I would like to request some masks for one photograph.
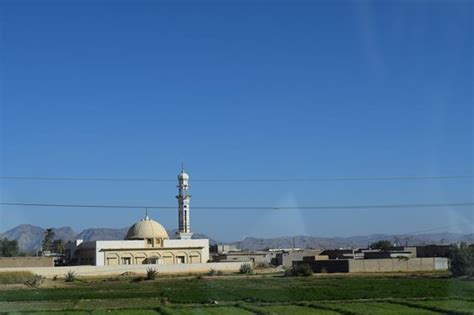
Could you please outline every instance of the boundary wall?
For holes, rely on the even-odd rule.
[[[54,267],[54,257],[0,257],[0,272],[5,268],[14,267],[18,267],[22,268],[27,267]]]
[[[221,263],[207,263],[185,264],[159,264],[137,265],[100,266],[74,266],[52,267],[27,267],[5,268],[0,268],[0,273],[3,272],[28,271],[48,278],[56,276],[63,277],[67,272],[72,271],[79,277],[92,276],[107,276],[118,275],[129,272],[140,274],[145,274],[148,268],[153,268],[157,270],[159,274],[178,274],[201,273],[206,273],[213,269],[217,271],[228,272],[238,272],[243,262],[223,262]]]
[[[433,258],[420,258],[400,259],[396,258],[380,259],[366,259],[354,260],[340,259],[313,261],[294,261],[293,265],[307,264],[311,266],[314,273],[348,273],[383,272],[406,272],[429,271],[448,270],[448,258],[435,257]]]
[[[400,272],[425,271],[448,270],[448,262],[447,258],[434,257],[436,258],[414,258],[406,260],[397,258],[389,259],[374,259],[352,260],[349,261],[349,272]]]

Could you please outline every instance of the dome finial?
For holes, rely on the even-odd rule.
[[[184,164],[182,161],[181,166],[181,172],[184,173]]]
[[[145,211],[145,215],[144,219],[145,221],[150,220],[149,216],[148,215],[148,209],[146,206]]]

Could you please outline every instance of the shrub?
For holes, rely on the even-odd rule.
[[[239,273],[244,274],[251,274],[253,273],[253,269],[250,263],[245,263],[240,266]]]
[[[146,271],[146,280],[155,280],[157,275],[158,275],[158,271],[154,268],[148,268]]]
[[[77,278],[76,273],[74,271],[70,270],[65,274],[65,282],[74,282]]]
[[[453,247],[451,251],[449,269],[453,276],[457,277],[462,276],[474,276],[474,248],[469,247],[466,243],[461,243],[460,247]]]
[[[270,264],[266,262],[260,262],[256,264],[256,269],[262,269],[269,268],[270,266]]]
[[[144,277],[142,276],[137,276],[139,277],[135,277],[131,279],[132,284],[133,283],[137,283],[140,282],[144,280]]]
[[[284,275],[284,276],[291,277],[303,276],[307,277],[312,275],[313,271],[310,265],[306,264],[297,264],[285,270]]]
[[[284,274],[282,274],[286,277],[289,277],[294,276],[294,271],[293,267],[288,267],[290,268],[285,267],[284,270]]]
[[[307,277],[313,275],[313,271],[310,265],[306,264],[301,264],[296,267],[298,275],[304,276]]]
[[[219,270],[219,271],[214,269],[210,269],[208,273],[206,274],[209,276],[222,276],[223,274],[223,272]]]
[[[40,287],[44,280],[44,277],[35,274],[29,279],[24,282],[25,285],[30,286],[28,287],[36,288]]]
[[[393,246],[392,245],[391,241],[387,240],[381,240],[374,242],[370,244],[369,248],[379,249],[383,251],[388,251],[389,248]]]
[[[396,258],[400,261],[408,261],[409,259],[409,257],[403,256],[397,256]]]

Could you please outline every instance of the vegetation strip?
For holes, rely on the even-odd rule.
[[[460,315],[471,315],[472,313],[473,312],[468,312],[456,311],[437,307],[433,306],[422,305],[417,303],[402,301],[392,300],[386,302],[399,305],[402,305],[415,308],[427,310],[431,311],[445,314]]]

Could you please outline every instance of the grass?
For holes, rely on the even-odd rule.
[[[334,315],[339,314],[338,312],[322,309],[318,309],[313,307],[293,305],[274,305],[270,306],[262,307],[262,310],[271,314],[280,315],[292,314],[307,315],[313,314],[328,315]]]
[[[48,311],[54,314],[77,312],[117,314],[194,314],[329,314],[432,314],[436,311],[457,313],[461,314],[471,312],[474,308],[474,281],[459,280],[446,277],[438,277],[356,276],[347,277],[342,276],[295,278],[247,276],[235,277],[203,277],[202,279],[177,277],[160,277],[153,281],[132,282],[131,278],[121,277],[117,279],[84,279],[71,283],[65,283],[63,288],[51,288],[0,290],[0,310],[7,312],[17,311],[37,314],[41,311]]]
[[[474,296],[474,281],[464,281],[448,278],[403,278],[369,277],[299,278],[291,278],[271,277],[265,278],[251,277],[188,279],[176,278],[160,279],[156,281],[133,283],[121,281],[107,282],[96,281],[92,282],[83,281],[66,288],[50,289],[0,291],[0,301],[18,301],[98,299],[137,298],[166,298],[173,303],[208,303],[210,299],[221,301],[280,302],[303,301],[396,298],[447,297],[469,297]]]
[[[454,311],[461,312],[474,313],[474,301],[462,300],[441,300],[437,301],[430,301],[416,302],[415,304],[421,305],[422,306],[433,307]]]
[[[0,270],[0,285],[5,284],[22,284],[34,278],[35,276],[33,273],[24,271],[20,272],[1,272]]]
[[[235,315],[249,315],[253,313],[249,311],[239,307],[232,306],[209,306],[205,307],[176,307],[172,308],[172,307],[161,308],[161,312],[166,314],[175,315],[199,315],[203,314],[218,315],[222,314]]]
[[[407,305],[399,305],[391,303],[377,302],[352,302],[350,303],[339,303],[335,307],[334,303],[322,304],[323,305],[336,308],[341,311],[345,311],[349,314],[386,314],[390,315],[399,314],[411,315],[424,314],[428,315],[431,314],[439,314],[429,310],[406,306]]]

